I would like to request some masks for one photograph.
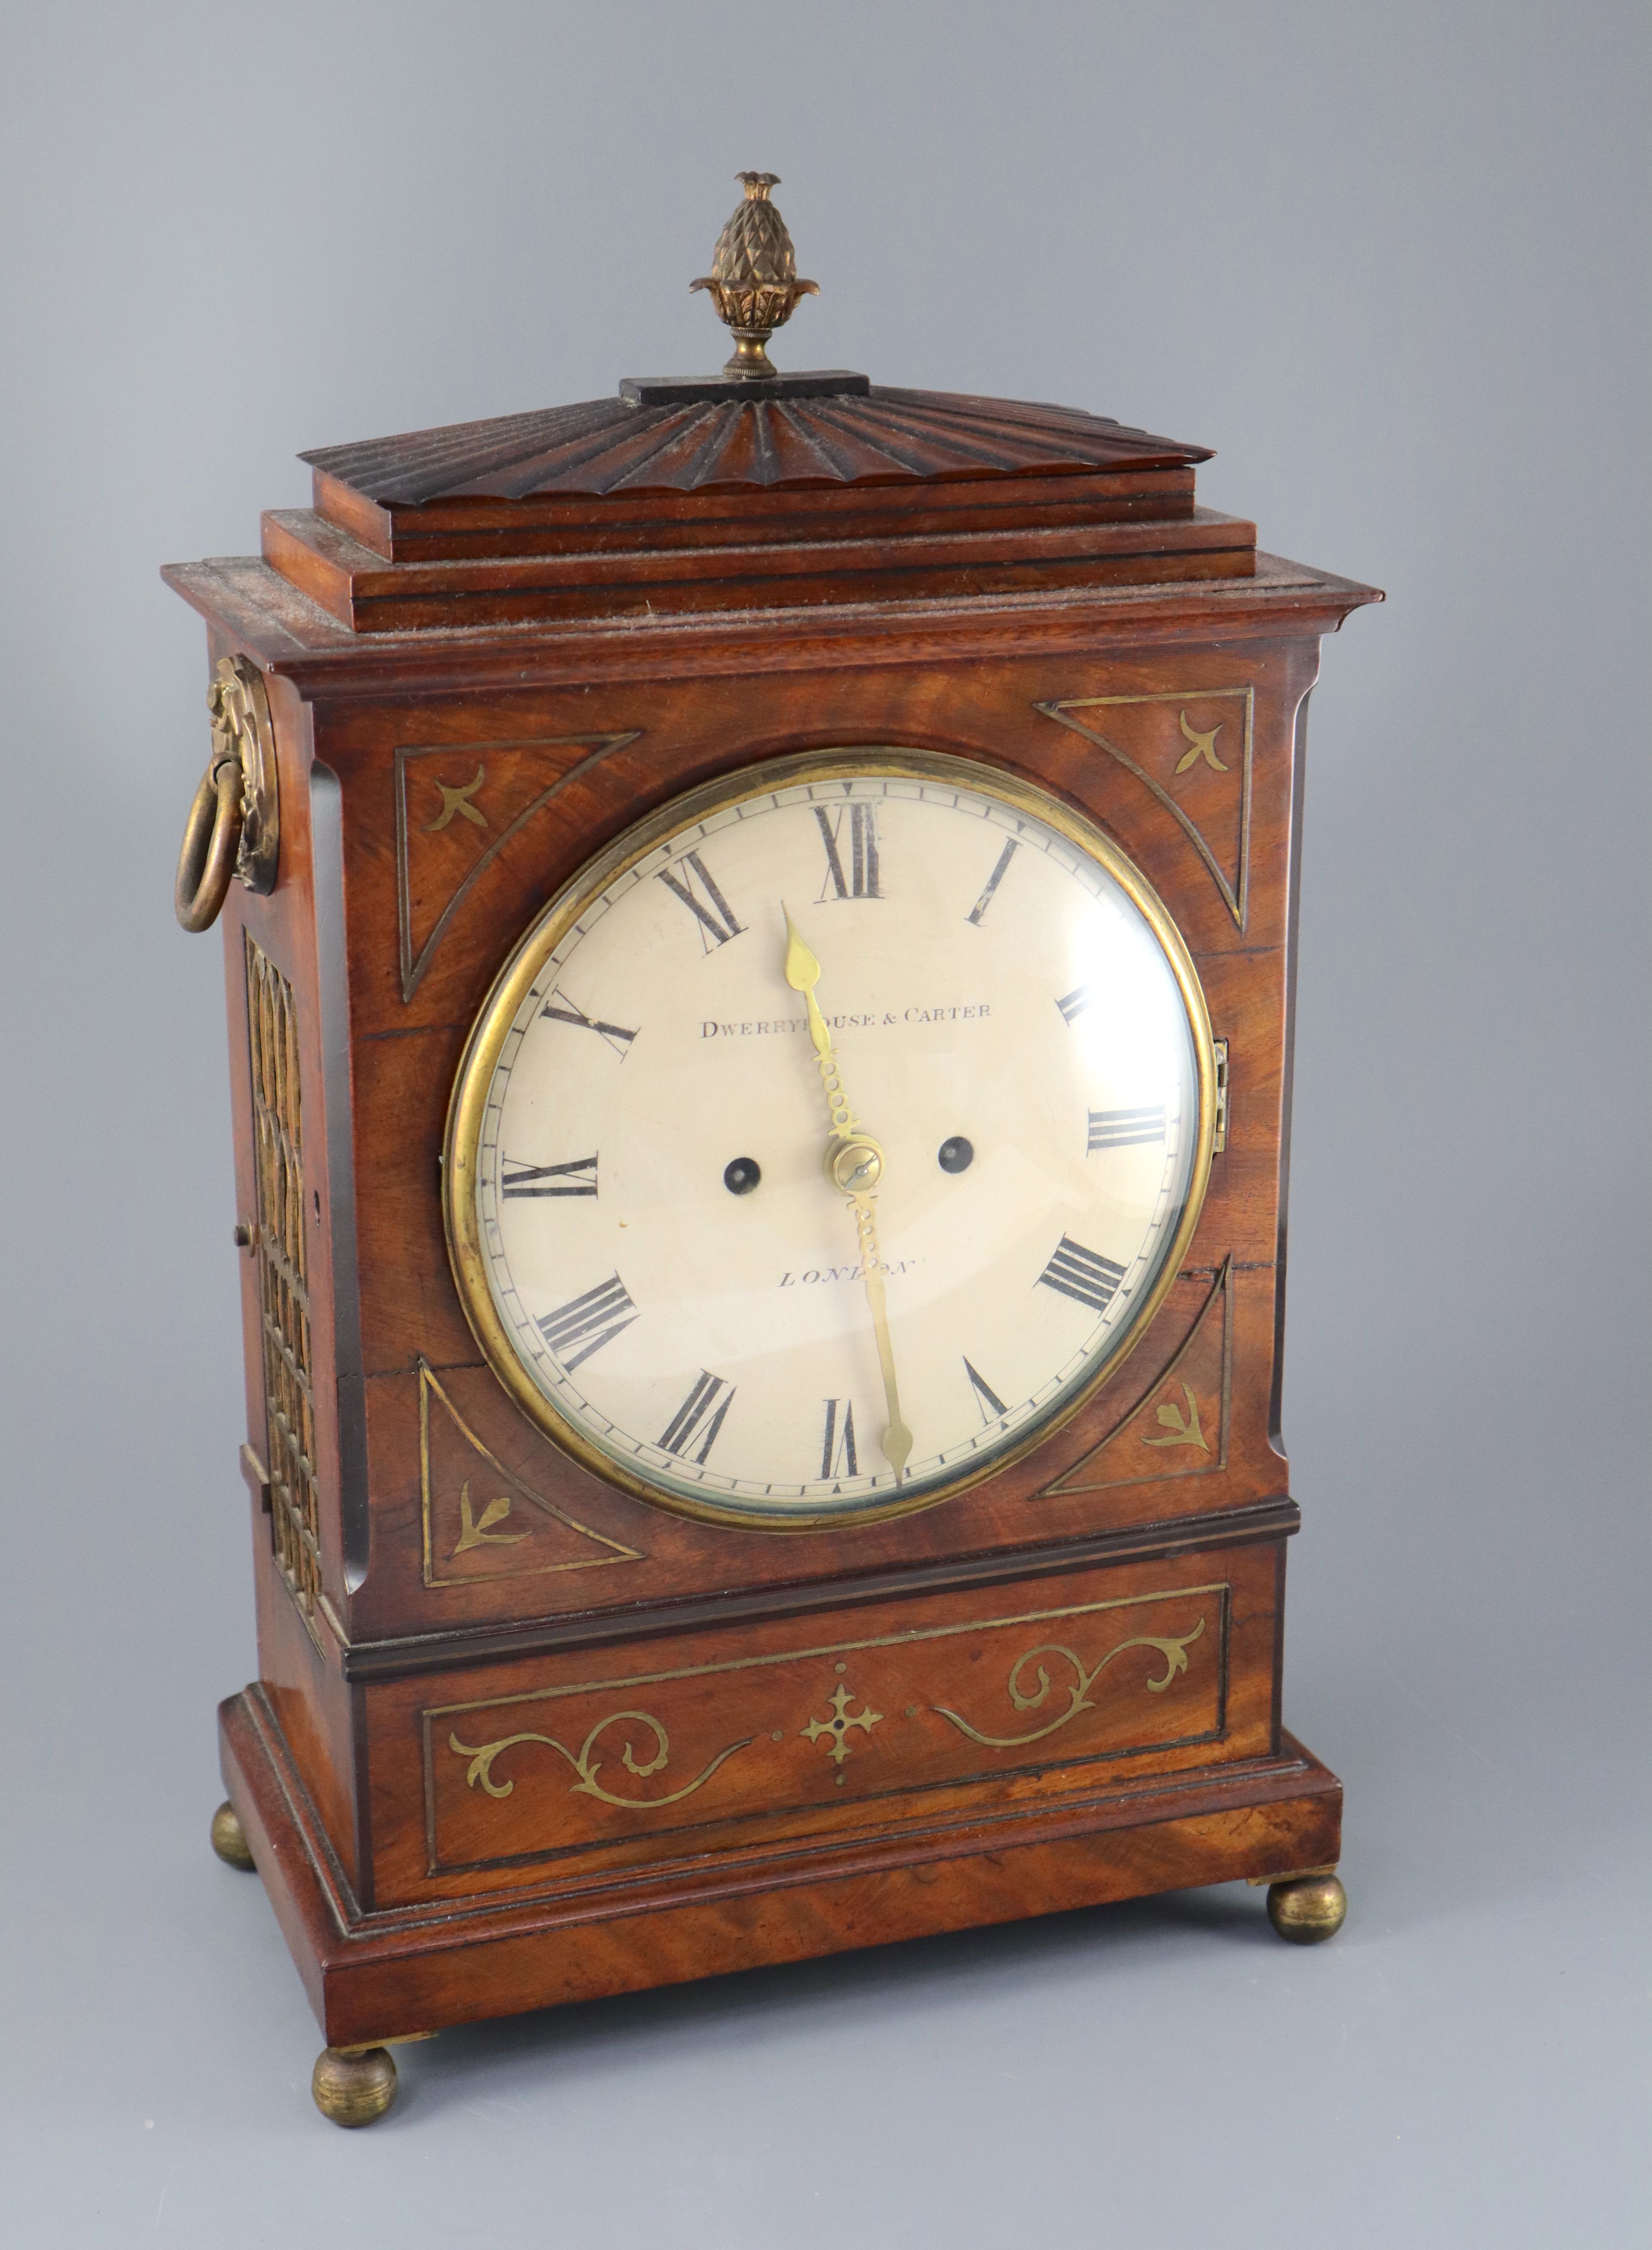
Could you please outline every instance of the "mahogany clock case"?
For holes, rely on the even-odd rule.
[[[1340,1788],[1280,1723],[1285,1546],[1299,1521],[1279,1439],[1294,939],[1304,718],[1320,638],[1373,590],[1255,552],[1251,529],[1195,509],[1192,449],[1065,411],[866,389],[814,403],[606,403],[316,456],[316,509],[267,520],[265,554],[169,572],[208,622],[210,658],[254,666],[266,693],[280,797],[280,878],[267,894],[235,884],[224,913],[259,1677],[221,1714],[225,1784],[332,2046],[358,2046],[553,2002],[1196,1882],[1329,1869],[1339,1853]],[[691,1521],[650,1505],[556,1447],[508,1398],[466,1324],[444,1239],[439,1171],[448,1101],[467,1035],[504,957],[544,901],[630,825],[688,790],[772,759],[864,742],[966,760],[1047,790],[1101,827],[1167,906],[1194,960],[1225,1073],[1226,1115],[1198,1224],[1170,1292],[1129,1357],[1032,1450],[938,1507],[868,1525],[775,1533]]]

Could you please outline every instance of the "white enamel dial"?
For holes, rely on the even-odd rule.
[[[607,852],[525,935],[473,1032],[449,1118],[448,1225],[462,1295],[494,1370],[553,1437],[666,1505],[761,1525],[874,1515],[937,1498],[1008,1456],[1072,1406],[1130,1342],[1174,1272],[1203,1194],[1210,1149],[1209,1027],[1192,965],[1158,903],[1118,852],[1063,806],[985,769],[919,753],[860,750],[756,770],[685,800]],[[816,978],[788,977],[788,913]],[[856,1134],[875,1156],[826,1165]],[[837,1072],[837,1134],[825,1083]]]

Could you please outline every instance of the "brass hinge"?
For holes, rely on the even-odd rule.
[[[1229,1046],[1226,1038],[1213,1041],[1215,1082],[1213,1153],[1224,1152],[1227,1143],[1229,1107]]]

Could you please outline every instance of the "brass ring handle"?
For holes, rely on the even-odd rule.
[[[199,783],[187,818],[175,883],[175,912],[181,927],[191,933],[204,932],[217,920],[230,890],[242,833],[242,779],[238,756],[215,756]]]
[[[274,889],[279,864],[279,804],[274,738],[262,674],[247,659],[221,658],[208,694],[214,749],[187,818],[175,885],[175,912],[183,928],[196,934],[209,928],[221,912],[233,878],[259,894]]]

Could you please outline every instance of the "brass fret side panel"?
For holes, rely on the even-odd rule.
[[[273,1547],[281,1574],[314,1636],[321,1586],[310,1306],[308,1288],[301,1107],[295,1004],[291,985],[249,935],[245,941],[252,1101],[257,1178],[256,1251],[266,1411],[267,1462]]]

